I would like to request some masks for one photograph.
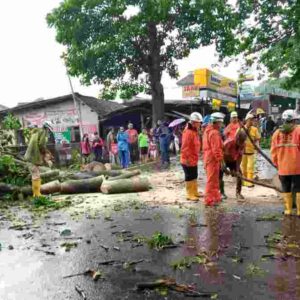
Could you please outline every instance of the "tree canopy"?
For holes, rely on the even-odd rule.
[[[85,0],[65,0],[47,16],[48,25],[56,29],[56,37],[58,42],[66,46],[67,50],[65,57],[69,75],[80,77],[85,84],[96,82],[104,85],[107,97],[112,99],[116,90],[115,83],[118,89],[126,88],[123,96],[127,97],[144,89],[148,89],[152,96],[153,110],[153,122],[164,117],[164,93],[161,81],[163,71],[167,72],[172,78],[178,78],[178,69],[175,61],[188,56],[191,50],[214,43],[221,59],[234,53],[237,43],[235,32],[239,22],[238,15],[226,0]],[[194,62],[196,67],[199,62]]]
[[[283,87],[290,89],[300,86],[300,0],[238,0],[238,5],[241,18],[245,22],[241,33],[242,37],[241,50],[245,53],[247,62],[250,66],[256,60],[266,66],[272,78],[278,78],[282,75],[288,76],[283,83]]]

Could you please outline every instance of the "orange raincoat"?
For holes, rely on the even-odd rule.
[[[282,133],[279,128],[274,134],[272,138],[271,151],[272,160],[274,164],[278,167],[278,174],[282,176],[293,175],[300,175],[300,127],[298,126],[293,129],[290,133]]]
[[[201,145],[198,130],[194,129],[189,123],[185,129],[184,129],[182,137],[181,157],[180,160],[181,164],[189,167],[193,167],[198,165],[199,156]]]
[[[237,132],[240,127],[240,126],[239,122],[235,123],[231,123],[225,128],[224,133],[224,134],[227,140],[229,138],[234,139]]]
[[[221,162],[223,159],[223,144],[220,132],[211,124],[207,126],[207,127],[204,133],[203,140],[204,163],[204,167],[206,171],[207,181],[205,191],[205,196],[204,200],[206,205],[213,205],[221,201],[221,196],[219,188],[219,178],[220,174]]]

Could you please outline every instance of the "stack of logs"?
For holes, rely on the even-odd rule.
[[[105,194],[112,194],[148,191],[151,187],[148,179],[140,177],[141,171],[139,170],[132,171],[120,170],[113,170],[110,164],[104,164],[97,162],[93,162],[83,167],[82,171],[76,173],[67,171],[63,171],[55,169],[53,170],[41,166],[41,177],[42,181],[41,192],[43,195],[56,194],[54,193],[67,194],[92,193],[101,192]],[[26,196],[32,195],[32,191],[31,186],[20,187],[4,183],[0,183],[0,194],[7,193],[20,193]],[[26,168],[30,167],[27,163],[21,162]]]

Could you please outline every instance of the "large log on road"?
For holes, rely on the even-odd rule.
[[[57,180],[50,182],[41,185],[41,194],[46,195],[57,193],[59,193],[61,189],[61,183]],[[31,196],[32,194],[32,190],[31,186],[24,186],[26,187],[22,187],[20,191],[25,195],[27,196]]]
[[[126,179],[131,178],[135,176],[137,176],[141,174],[141,171],[140,170],[137,170],[129,172],[124,172],[124,173],[118,176],[109,178],[108,181],[113,181],[122,179]]]
[[[133,178],[131,179],[121,179],[113,181],[104,181],[101,187],[101,189],[102,193],[107,194],[129,193],[135,192],[139,192],[148,191],[151,187],[149,180],[145,178]]]
[[[64,194],[86,193],[99,192],[100,190],[101,185],[103,181],[103,176],[100,176],[88,179],[76,180],[71,180],[61,183],[61,193]]]

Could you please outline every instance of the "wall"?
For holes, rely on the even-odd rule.
[[[79,127],[79,118],[77,113],[72,99],[64,101],[58,104],[47,104],[44,108],[40,108],[34,109],[35,108],[26,109],[14,113],[15,116],[19,118],[21,122],[23,127],[27,127],[30,125],[36,125],[41,128],[45,121],[49,121],[53,128],[56,143],[60,144],[64,141],[69,143],[75,138],[71,136],[74,135],[74,128]],[[81,104],[80,107],[83,133],[87,133],[91,135],[96,131],[98,131],[98,116],[96,112],[91,111],[90,107]]]

